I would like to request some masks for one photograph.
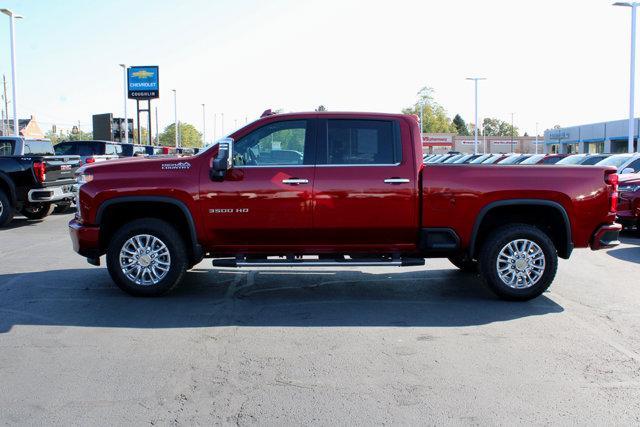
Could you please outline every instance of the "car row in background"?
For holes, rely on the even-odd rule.
[[[142,145],[100,140],[88,140],[84,141],[65,141],[55,145],[55,151],[57,155],[78,155],[81,159],[81,164],[92,163],[125,157],[164,155],[191,155],[197,153],[198,148],[178,148],[163,146]]]

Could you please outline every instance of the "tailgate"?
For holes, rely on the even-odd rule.
[[[80,165],[80,156],[47,156],[42,159],[46,166],[46,173],[44,186],[60,185],[67,184],[74,182],[75,180],[74,174]]]

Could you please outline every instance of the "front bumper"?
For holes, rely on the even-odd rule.
[[[63,186],[49,187],[33,189],[28,192],[28,201],[32,203],[54,202],[67,199],[71,200],[75,199],[76,193],[76,185],[65,185]]]
[[[77,219],[74,219],[69,222],[69,229],[74,251],[83,256],[91,259],[96,258],[103,254],[100,245],[100,228],[97,226],[89,226],[81,224]]]
[[[620,244],[619,238],[619,234],[622,229],[622,224],[607,224],[609,225],[604,225],[598,228],[592,237],[590,246],[592,250],[596,250],[605,249],[609,248],[614,247]]]

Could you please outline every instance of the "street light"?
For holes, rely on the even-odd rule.
[[[628,152],[633,153],[634,131],[634,102],[635,80],[635,63],[636,29],[636,9],[640,3],[638,2],[615,2],[613,6],[622,6],[631,8],[631,31],[630,76],[630,94],[629,109]],[[638,148],[640,152],[640,143]]]
[[[14,129],[14,136],[19,136],[19,125],[17,113],[17,96],[16,69],[15,46],[15,36],[14,25],[15,19],[20,19],[24,17],[19,15],[8,9],[0,9],[1,12],[10,17],[10,33],[11,55],[11,63],[12,85],[12,93],[13,103],[12,107],[13,111]]]
[[[124,123],[125,133],[124,142],[129,144],[128,122],[127,101],[128,97],[127,84],[127,64],[119,64],[123,68],[123,72],[124,102]]]
[[[475,91],[475,110],[474,141],[474,154],[478,154],[478,126],[479,128],[478,121],[478,81],[482,80],[486,80],[486,78],[476,77],[470,77],[465,79],[474,81]]]
[[[175,147],[178,148],[179,146],[179,137],[178,132],[179,134],[179,128],[177,114],[177,93],[176,89],[172,89],[172,90],[174,94],[174,116],[175,136]]]
[[[203,146],[206,146],[206,122],[205,105],[206,104],[202,103],[203,121]]]

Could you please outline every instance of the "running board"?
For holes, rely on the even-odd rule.
[[[307,259],[252,259],[248,260],[245,258],[221,258],[212,260],[213,267],[339,267],[351,266],[366,267],[412,266],[421,266],[426,264],[424,258],[397,258],[385,260],[381,259]]]

